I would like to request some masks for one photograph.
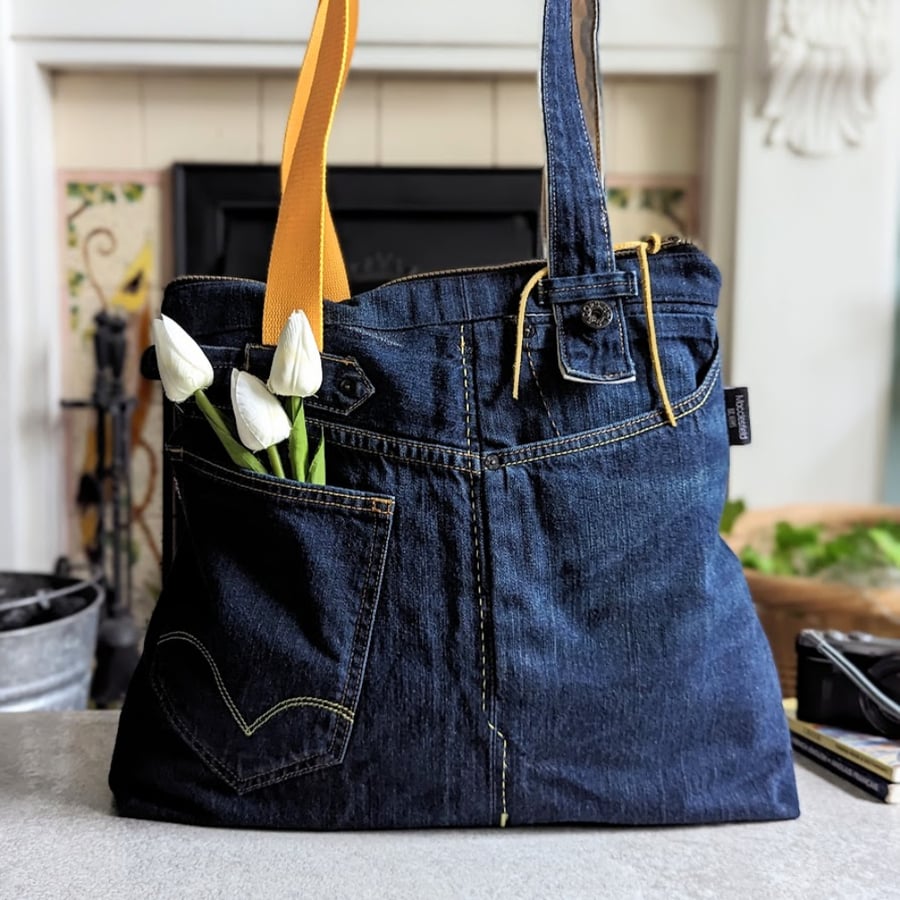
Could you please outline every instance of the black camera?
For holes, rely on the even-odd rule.
[[[900,736],[900,640],[885,639],[862,633],[820,632],[806,630],[799,634],[796,642],[797,658],[797,717],[804,721],[895,737]]]

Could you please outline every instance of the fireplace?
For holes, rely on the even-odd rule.
[[[539,226],[542,183],[541,169],[334,167],[328,173],[329,199],[354,294],[362,292],[399,277],[430,271],[492,265],[539,257]],[[174,167],[175,274],[222,275],[265,280],[280,194],[279,175],[277,166],[179,164]]]

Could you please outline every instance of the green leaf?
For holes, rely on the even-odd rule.
[[[122,193],[124,198],[127,202],[132,203],[139,201],[143,196],[145,189],[144,185],[137,183],[127,183],[122,186]]]
[[[870,538],[875,545],[881,552],[890,565],[900,568],[900,541],[886,529],[881,527],[870,528],[868,533]]]
[[[67,278],[69,292],[72,297],[76,297],[79,295],[80,289],[86,279],[85,273],[75,270],[69,270]]]
[[[299,398],[290,398],[290,404],[291,410],[294,414],[292,427],[289,439],[289,455],[293,477],[297,481],[307,481],[308,457],[309,450],[304,408],[302,402],[294,403]]]
[[[773,571],[773,565],[771,557],[766,556],[762,554],[753,547],[745,547],[740,555],[740,561],[745,568],[756,570],[770,575]]]
[[[821,526],[795,526],[787,522],[777,522],[775,533],[775,540],[776,548],[780,550],[786,550],[811,547],[817,544],[822,531]]]
[[[720,533],[724,535],[731,534],[736,521],[746,510],[746,503],[742,500],[730,500],[726,502],[720,522]]]
[[[326,485],[325,446],[324,429],[322,429],[317,450],[309,467],[309,474],[308,481],[313,484],[320,485]]]
[[[627,209],[630,202],[630,191],[626,188],[610,188],[608,191],[608,202],[611,207],[622,209]]]
[[[779,522],[775,530],[775,548],[769,556],[753,548],[745,548],[740,558],[746,568],[759,570],[768,574],[792,576],[825,576],[831,579],[847,579],[857,584],[859,575],[887,568],[900,569],[900,523],[884,522],[874,526],[856,525],[826,540],[822,534],[823,526],[794,526],[786,522]]]

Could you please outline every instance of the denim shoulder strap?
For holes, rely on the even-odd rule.
[[[546,0],[541,71],[541,91],[547,152],[548,204],[548,258],[551,279],[597,274],[616,270],[603,179],[601,126],[602,108],[597,58],[597,36],[600,0]]]

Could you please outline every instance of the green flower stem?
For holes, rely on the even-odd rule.
[[[284,479],[286,478],[285,472],[276,445],[271,445],[267,450],[273,473],[279,478]]]
[[[322,485],[326,485],[325,450],[324,429],[322,429],[319,444],[313,459],[309,466],[308,481],[313,484]]]
[[[300,398],[290,398],[290,404],[293,415],[293,423],[289,439],[289,454],[294,480],[303,482],[307,480],[308,453],[308,438],[307,434],[304,408]]]
[[[232,461],[241,468],[248,469],[259,474],[268,474],[265,467],[256,456],[235,439],[229,427],[218,410],[209,400],[203,390],[199,390],[193,395],[198,407],[213,429]]]

